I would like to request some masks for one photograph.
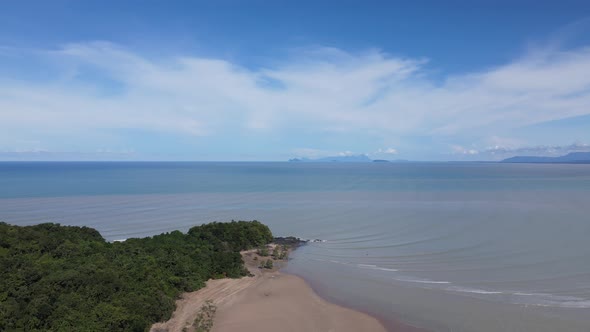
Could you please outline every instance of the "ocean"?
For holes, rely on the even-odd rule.
[[[42,162],[0,162],[0,220],[17,225],[27,225],[45,222],[89,226],[98,229],[108,241],[147,236],[178,229],[184,230],[204,222],[257,219],[270,226],[275,235],[322,240],[304,246],[293,253],[287,272],[303,276],[320,295],[331,301],[372,314],[388,324],[398,320],[433,331],[590,331],[590,165],[467,163],[289,163],[285,162],[235,163],[201,162],[197,163],[87,162],[82,163]]]

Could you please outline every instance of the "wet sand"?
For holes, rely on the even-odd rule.
[[[253,276],[239,279],[221,279],[208,281],[206,287],[195,292],[185,293],[176,303],[178,307],[168,322],[153,324],[151,332],[167,331],[171,332],[194,331],[192,325],[205,301],[210,300],[217,306],[212,332],[240,331],[245,332],[288,331],[340,331],[345,332],[368,331],[386,331],[385,327],[375,318],[363,313],[328,302],[319,297],[305,281],[297,276],[282,273],[278,271],[284,262],[275,261],[275,268],[271,270],[262,270],[257,267],[260,260],[253,251],[242,253],[246,264]]]

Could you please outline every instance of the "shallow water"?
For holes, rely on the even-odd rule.
[[[590,209],[590,165],[530,165],[453,163],[383,164],[215,163],[0,163],[0,220],[21,225],[48,221],[95,227],[109,240],[151,235],[214,220],[257,219],[269,225],[275,234],[323,239],[327,242],[310,244],[294,253],[287,271],[302,275],[326,298],[375,314],[386,322],[392,317],[437,331],[590,331]]]

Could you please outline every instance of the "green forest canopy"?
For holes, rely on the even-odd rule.
[[[240,277],[247,274],[239,251],[264,245],[272,241],[272,234],[268,227],[257,221],[234,221],[227,223],[211,223],[191,228],[187,234],[177,231],[146,238],[129,239],[123,242],[106,242],[97,230],[86,227],[63,226],[52,223],[21,227],[0,222],[0,331],[146,331],[153,323],[169,319],[175,307],[175,299],[183,292],[194,291],[204,286],[206,279],[225,277]]]

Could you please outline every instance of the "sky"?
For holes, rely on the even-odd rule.
[[[183,160],[206,161],[281,161],[296,157],[316,158],[329,156],[365,154],[374,159],[404,160],[498,160],[515,155],[560,155],[575,151],[590,151],[590,1],[227,1],[52,1],[4,0],[0,12],[0,160]]]

